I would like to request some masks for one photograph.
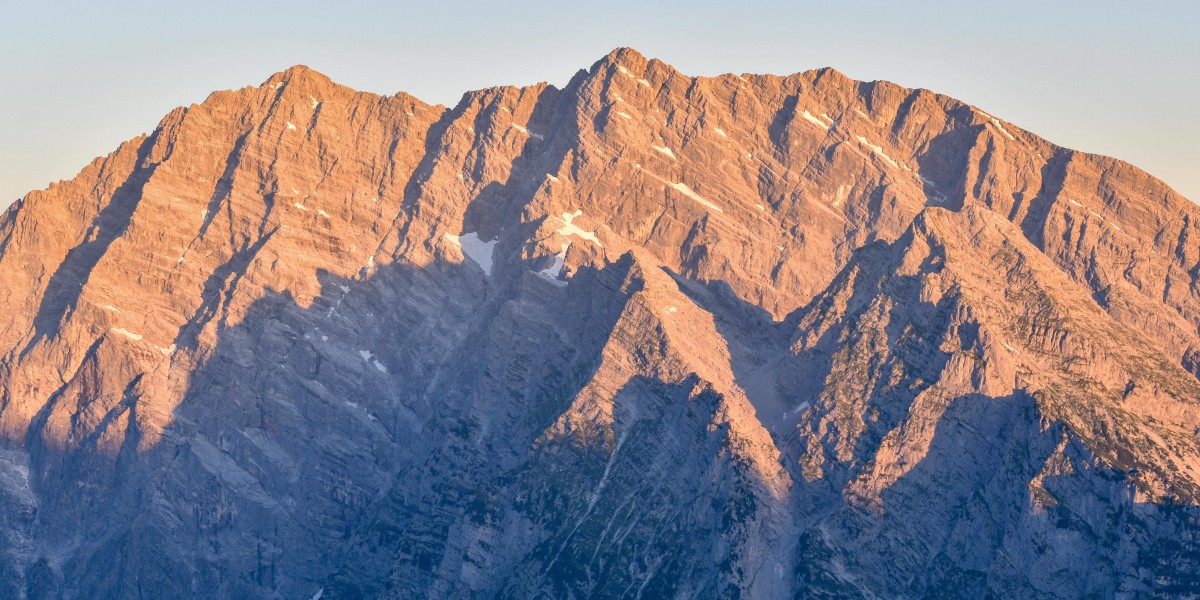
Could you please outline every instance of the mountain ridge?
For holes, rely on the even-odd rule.
[[[630,49],[617,49],[563,86],[498,87],[469,92],[452,108],[351,90],[302,65],[168,113],[158,128],[86,167],[75,180],[27,195],[0,220],[0,343],[0,503],[8,512],[0,562],[5,593],[14,597],[413,597],[734,597],[927,595],[1018,597],[1194,593],[1200,566],[1195,536],[1200,328],[1196,207],[1134,166],[1061,148],[954,99],[885,82],[858,83],[831,69],[780,76],[692,78]]]

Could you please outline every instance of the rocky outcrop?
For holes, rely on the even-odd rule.
[[[0,509],[0,595],[17,597],[476,597],[1167,596],[1200,593],[1197,541],[1200,319],[1196,206],[1129,164],[1063,149],[957,100],[884,82],[856,82],[829,68],[792,75],[695,78],[621,48],[558,88],[548,85],[471,91],[453,108],[351,91],[302,66],[170,113],[155,131],[90,164],[74,179],[25,196],[0,223]]]

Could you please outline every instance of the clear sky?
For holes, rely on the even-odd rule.
[[[292,64],[306,64],[354,88],[382,93],[404,90],[433,103],[455,104],[463,91],[500,84],[563,83],[617,46],[629,46],[696,76],[727,72],[790,73],[830,65],[859,80],[883,79],[952,95],[1067,147],[1115,156],[1140,166],[1196,201],[1200,195],[1200,1],[1056,0],[989,2],[962,0],[693,1],[685,2],[554,0],[412,2],[211,0],[203,2],[139,1],[72,2],[3,0],[0,25],[0,208],[51,181],[73,177],[90,159],[111,152],[121,141],[150,130],[173,107],[201,101],[212,91],[257,84]]]

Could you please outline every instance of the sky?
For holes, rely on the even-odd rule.
[[[454,105],[465,91],[503,84],[522,85],[545,81],[560,85],[616,47],[628,46],[695,76],[729,72],[786,74],[829,65],[861,81],[883,79],[956,97],[1063,146],[1118,157],[1147,170],[1193,200],[1200,200],[1200,1],[1022,0],[990,2],[960,0],[694,1],[690,2],[535,0],[417,2],[212,0],[206,1],[0,2],[0,210],[30,191],[73,176],[93,158],[112,152],[122,141],[152,130],[172,108],[202,101],[212,91],[258,84],[292,64],[305,64],[355,89],[387,94],[403,90],[429,102]]]

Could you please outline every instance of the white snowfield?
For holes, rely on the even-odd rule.
[[[143,338],[143,336],[129,331],[123,328],[118,327],[110,329],[112,332],[125,337],[131,340],[136,341],[141,341]]]
[[[554,260],[550,266],[536,272],[537,274],[553,284],[560,287],[565,287],[568,282],[557,279],[564,270],[566,255],[572,243],[566,242],[558,253],[554,255]]]
[[[544,136],[540,134],[531,132],[525,127],[519,124],[513,123],[511,127],[533,138],[540,140],[544,140]]]
[[[595,234],[594,231],[587,231],[572,223],[576,218],[583,215],[583,210],[577,210],[573,213],[561,213],[561,219],[564,225],[556,231],[563,236],[575,236],[591,242],[598,246],[603,247],[602,243]]]
[[[990,122],[1005,136],[1009,139],[1015,141],[1016,139],[1013,135],[1006,130],[999,120],[995,118],[991,118]]]
[[[677,159],[676,155],[674,154],[672,150],[664,146],[651,145],[653,149],[673,159]]]
[[[445,236],[450,242],[461,250],[465,256],[482,268],[486,275],[491,275],[493,262],[493,251],[498,239],[487,242],[483,242],[476,231],[459,235],[446,234]]]
[[[856,136],[858,141],[872,150],[872,152],[890,164],[895,168],[899,168],[899,164],[884,152],[881,146],[875,145],[871,143],[862,136]]]
[[[715,204],[703,198],[684,183],[679,182],[670,184],[671,187],[697,202],[710,209],[711,209],[723,214],[723,210]]]
[[[806,120],[825,130],[829,130],[830,126],[820,119],[813,115],[807,110],[804,110],[801,116]]]

